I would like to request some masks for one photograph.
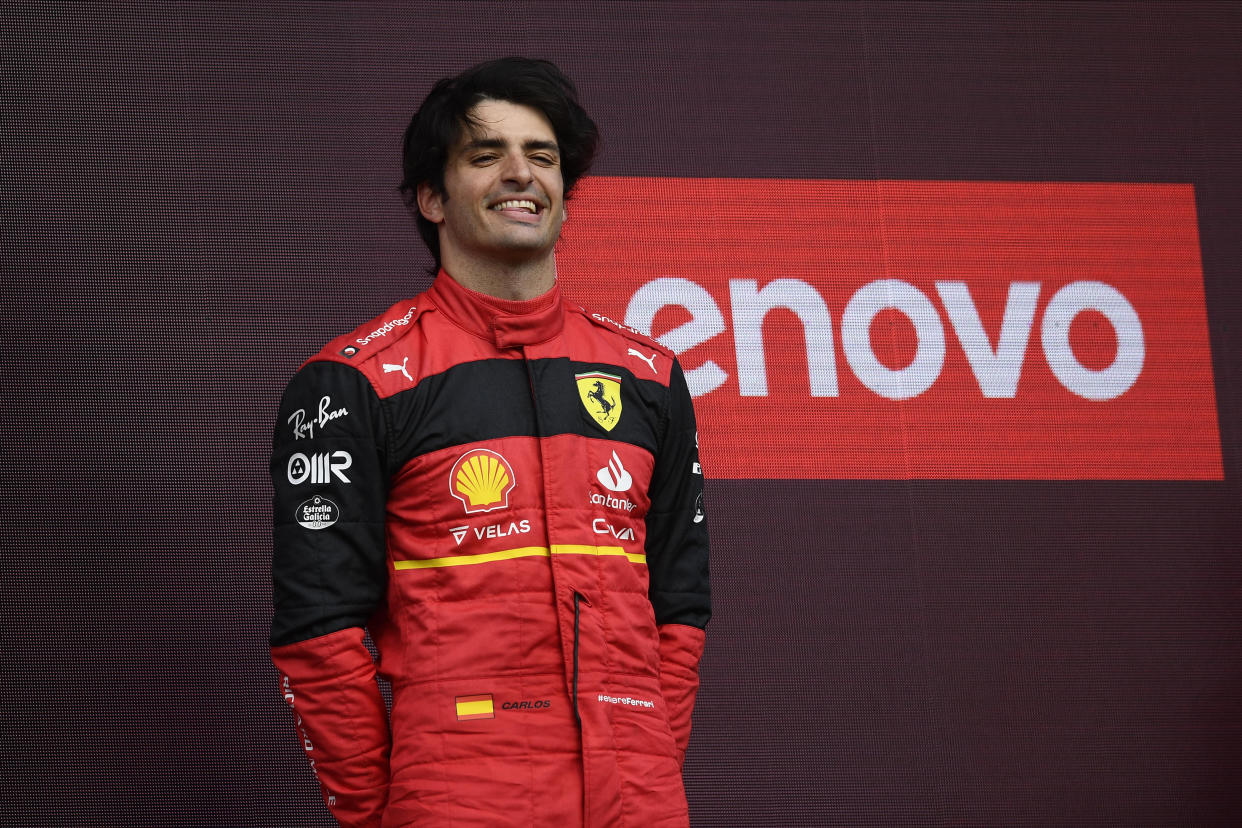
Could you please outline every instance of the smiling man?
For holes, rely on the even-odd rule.
[[[416,201],[420,216],[438,227],[443,268],[460,284],[489,295],[507,299],[529,299],[550,291],[555,281],[554,249],[565,214],[559,150],[554,128],[538,110],[508,101],[482,99],[469,112],[469,127],[450,152],[439,190],[431,180],[416,185]]]
[[[557,286],[554,249],[566,216],[565,201],[593,159],[599,136],[569,80],[547,61],[510,58],[482,64],[436,84],[405,132],[403,193],[439,271],[431,288],[330,343],[298,371],[282,398],[273,447],[274,529],[272,655],[300,737],[333,815],[347,826],[686,826],[689,820],[681,776],[710,606],[702,473],[690,395],[675,356],[648,337],[563,299]],[[391,715],[386,710],[364,635],[369,631],[380,657],[378,670],[392,685]]]

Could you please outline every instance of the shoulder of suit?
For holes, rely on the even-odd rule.
[[[566,301],[566,305],[571,312],[579,314],[589,322],[598,328],[648,349],[656,351],[672,360],[676,358],[676,354],[649,336],[630,326],[612,319],[604,315],[590,311],[575,303]]]
[[[416,328],[420,316],[430,307],[430,302],[423,295],[400,301],[391,306],[387,311],[360,325],[352,331],[332,340],[307,362],[328,361],[350,365],[359,366],[380,352],[392,346]]]

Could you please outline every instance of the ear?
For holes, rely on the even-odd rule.
[[[417,186],[417,202],[419,211],[423,217],[435,224],[440,224],[444,221],[443,196],[435,192],[429,183],[424,182]]]

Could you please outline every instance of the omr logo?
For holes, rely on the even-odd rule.
[[[576,228],[557,254],[563,290],[677,352],[696,409],[706,463],[717,478],[1222,479],[1223,473],[1193,187],[1187,184],[590,178],[576,195]],[[611,219],[630,204],[644,210],[644,234],[634,234]],[[703,203],[714,205],[709,222],[700,212]]]
[[[352,466],[352,458],[349,452],[343,451],[330,452],[314,453],[309,456],[300,452],[292,454],[287,463],[287,480],[293,485],[299,485],[308,481],[314,484],[331,484],[333,476],[346,484],[351,482],[345,471]]]

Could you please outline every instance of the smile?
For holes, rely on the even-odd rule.
[[[534,201],[527,200],[507,200],[492,206],[490,209],[495,211],[514,210],[519,210],[534,214],[539,213],[539,208]]]

